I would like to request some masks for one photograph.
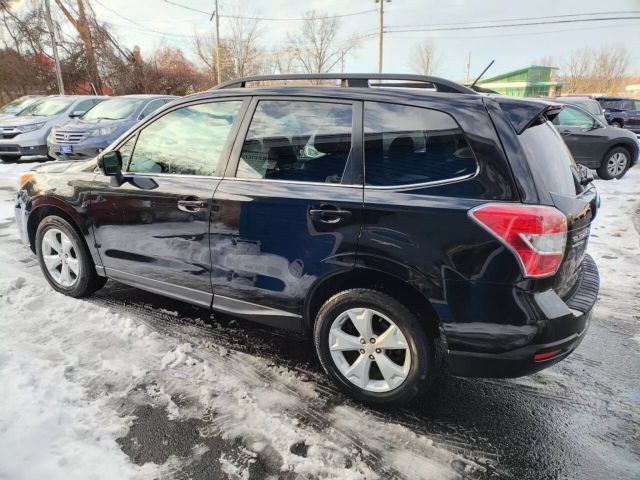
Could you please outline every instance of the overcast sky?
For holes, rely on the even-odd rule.
[[[467,54],[471,53],[471,76],[477,75],[491,59],[497,60],[488,76],[525,66],[542,57],[553,56],[560,61],[576,49],[616,44],[626,46],[631,54],[630,72],[640,75],[640,18],[620,21],[581,22],[504,28],[497,27],[471,30],[389,33],[385,35],[384,72],[411,72],[409,58],[413,45],[427,38],[433,39],[442,58],[439,75],[455,79],[464,79]],[[562,16],[578,14],[598,14],[590,17],[640,15],[640,0],[394,0],[385,3],[385,26],[390,29],[402,26],[467,27],[490,21],[489,25],[502,25],[507,20],[540,17],[557,16],[554,21],[574,20],[587,17]],[[91,0],[102,20],[111,23],[120,41],[129,47],[139,44],[144,55],[162,43],[181,47],[186,51],[191,50],[194,32],[208,32],[211,26],[207,15],[175,6],[160,0]],[[366,13],[342,18],[340,38],[345,39],[351,35],[373,34],[365,39],[354,56],[347,58],[345,71],[354,72],[372,72],[377,70],[377,4],[372,0],[219,0],[221,14],[231,14],[241,7],[245,15],[279,18],[301,17],[305,11],[312,8],[331,15],[370,11]],[[286,39],[286,31],[294,31],[303,24],[298,21],[262,21],[261,26],[265,47],[281,45]],[[174,0],[179,3],[204,11],[213,11],[214,0]],[[221,33],[223,37],[227,20],[221,19]]]

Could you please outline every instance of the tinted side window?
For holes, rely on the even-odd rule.
[[[242,148],[237,174],[241,178],[258,178],[329,183],[340,183],[351,149],[352,117],[352,105],[301,101],[259,101]]]
[[[473,153],[463,133],[452,117],[445,113],[429,109],[376,102],[366,102],[364,108],[365,176],[366,184],[380,186],[403,185],[457,178],[475,173],[476,163]]]
[[[241,107],[242,101],[226,101],[194,105],[180,108],[162,116],[140,131],[128,170],[132,172],[149,173],[165,173],[203,175],[213,175],[215,171],[226,143],[230,130]]]
[[[593,126],[594,122],[593,118],[580,110],[567,106],[565,106],[561,111],[559,115],[555,118],[553,123],[562,126],[571,126],[588,128]]]

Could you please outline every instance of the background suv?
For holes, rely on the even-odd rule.
[[[173,96],[141,95],[129,95],[109,99],[93,108],[79,118],[67,122],[52,129],[47,141],[49,156],[60,159],[84,159],[93,157],[105,148],[138,121],[148,116],[154,111],[177,97]]]
[[[631,98],[604,96],[600,97],[595,97],[605,111],[605,116],[610,125],[616,127],[629,129],[635,133],[640,135],[640,100]]]
[[[24,175],[17,195],[16,218],[23,239],[37,254],[44,275],[55,290],[73,296],[86,295],[101,287],[108,278],[242,318],[311,334],[322,366],[341,388],[358,399],[374,404],[403,403],[417,396],[445,369],[456,375],[502,377],[525,375],[542,369],[569,355],[583,339],[599,287],[598,269],[585,251],[598,204],[597,192],[578,168],[551,121],[561,111],[561,105],[509,97],[488,97],[444,79],[411,75],[353,75],[325,74],[254,77],[234,80],[209,91],[180,99],[134,126],[94,160],[43,165]],[[336,79],[343,87],[296,86],[291,82]],[[250,88],[250,84],[285,79],[289,85]],[[398,81],[401,88],[382,85],[386,81]]]
[[[638,161],[639,141],[635,134],[627,130],[610,126],[602,122],[589,112],[576,105],[568,105],[554,118],[553,122],[561,133],[575,160],[582,165],[597,170],[599,177],[608,180],[624,176],[628,169]]]
[[[47,155],[47,138],[52,128],[69,120],[69,118],[79,117],[92,107],[108,98],[103,96],[49,96],[30,105],[15,116],[6,118],[0,120],[0,160],[17,160],[24,156],[33,156],[42,157]]]

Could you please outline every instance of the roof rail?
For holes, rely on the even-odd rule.
[[[362,87],[367,88],[372,86],[377,87],[383,86],[407,88],[434,88],[439,92],[470,94],[478,94],[473,89],[449,80],[437,77],[409,74],[356,74],[322,73],[320,74],[300,74],[264,75],[245,77],[230,80],[213,87],[209,90],[239,87],[244,89],[247,83],[269,81],[310,80],[341,80],[341,87]],[[370,83],[371,80],[381,81],[388,80],[399,82],[394,84]]]

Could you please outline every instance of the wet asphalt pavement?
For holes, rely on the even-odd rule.
[[[476,478],[515,478],[522,479],[565,478],[624,479],[640,478],[640,417],[638,407],[640,360],[634,340],[607,320],[596,317],[592,323],[589,334],[577,351],[563,362],[540,374],[527,378],[511,380],[471,379],[445,377],[438,381],[430,395],[401,410],[375,412],[390,422],[403,425],[417,433],[433,438],[436,444],[482,464],[487,471],[470,475]],[[179,332],[178,324],[189,329],[192,341],[200,335],[204,343],[212,340],[229,348],[261,356],[297,372],[306,380],[316,381],[331,404],[353,402],[332,388],[314,357],[312,343],[307,338],[220,315],[213,316],[208,311],[113,282],[90,300],[142,318],[146,323],[167,334]],[[149,422],[147,414],[140,423],[148,428],[158,428],[159,423]],[[151,436],[147,440],[147,449],[153,449],[153,437],[157,443],[162,436]],[[139,438],[141,434],[134,429],[129,435]],[[155,414],[156,420],[167,417]]]

